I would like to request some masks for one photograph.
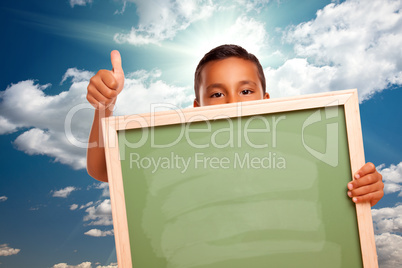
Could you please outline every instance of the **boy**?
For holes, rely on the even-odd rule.
[[[195,94],[194,107],[218,104],[238,102],[253,100],[268,99],[269,95],[266,91],[266,83],[262,67],[257,58],[239,46],[233,45],[223,45],[213,49],[205,55],[196,68],[194,84]],[[93,123],[89,139],[89,144],[94,144],[98,146],[88,146],[87,159],[87,168],[89,175],[101,181],[108,182],[103,144],[103,137],[99,135],[100,119],[111,115],[117,96],[123,88],[124,82],[124,74],[121,63],[121,58],[118,51],[111,52],[112,71],[101,70],[91,78],[88,87],[87,99],[96,109]],[[348,183],[348,195],[356,203],[369,201],[372,207],[384,196],[382,177],[376,170],[374,164],[366,163],[354,176],[355,180]]]

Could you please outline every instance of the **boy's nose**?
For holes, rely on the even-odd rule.
[[[227,96],[226,103],[232,103],[239,102],[238,98],[236,97],[239,97],[235,95],[237,94],[230,94]]]

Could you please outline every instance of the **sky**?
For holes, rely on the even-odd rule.
[[[117,101],[115,115],[122,115],[149,112],[151,103],[169,103],[181,108],[193,106],[193,72],[201,57],[215,46],[226,43],[241,45],[259,58],[266,76],[268,93],[274,98],[354,88],[358,89],[366,161],[374,163],[383,177],[385,196],[372,210],[378,256],[380,267],[402,267],[402,114],[402,37],[402,0],[345,1],[255,0],[250,1],[208,0],[169,1],[165,0],[79,0],[45,1],[20,0],[16,1],[1,1],[0,8],[2,47],[0,71],[0,160],[0,267],[14,268],[18,267],[89,268],[117,267],[108,185],[95,180],[86,173],[86,142],[92,122],[93,110],[86,100],[86,88],[91,77],[100,69],[111,69],[110,53],[114,48],[120,51],[126,77],[125,86]]]

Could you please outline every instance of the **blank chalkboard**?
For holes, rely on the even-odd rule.
[[[116,244],[119,267],[235,268],[242,267],[377,267],[377,259],[369,204],[354,205],[347,196],[346,184],[364,163],[356,89],[294,98],[257,101],[119,117],[106,118],[103,123]]]

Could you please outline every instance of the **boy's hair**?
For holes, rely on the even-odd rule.
[[[258,70],[258,76],[260,80],[264,95],[266,91],[266,82],[262,66],[256,56],[248,52],[243,48],[237,45],[226,44],[217,47],[208,52],[204,56],[200,61],[197,67],[195,72],[194,83],[194,88],[197,102],[199,99],[199,90],[201,79],[201,73],[205,65],[209,62],[217,60],[221,60],[226,59],[231,57],[235,57],[239,58],[253,62],[256,66]]]

